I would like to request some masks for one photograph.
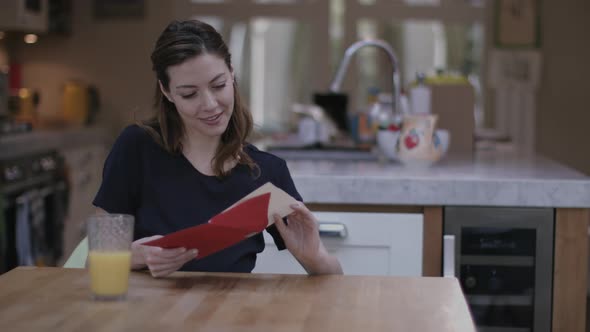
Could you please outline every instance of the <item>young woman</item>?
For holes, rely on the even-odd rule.
[[[165,249],[141,244],[163,235],[205,222],[247,194],[269,181],[300,201],[302,200],[294,185],[285,161],[268,153],[260,151],[245,141],[253,127],[251,114],[241,102],[228,48],[217,31],[207,24],[197,21],[174,21],[167,26],[158,39],[151,57],[152,65],[157,81],[155,93],[156,116],[144,123],[127,127],[117,139],[105,163],[102,184],[93,203],[100,209],[112,213],[127,213],[135,216],[135,240],[132,246],[132,269],[148,268],[154,277],[165,276],[177,270],[192,271],[251,272],[256,262],[256,255],[265,248],[263,234],[257,234],[215,254],[196,260],[197,251],[182,248]],[[320,240],[316,220],[302,202],[292,207],[295,212],[287,217],[287,224],[275,215],[275,224],[267,228],[279,249],[288,249],[309,274],[343,273],[339,261],[329,254]]]

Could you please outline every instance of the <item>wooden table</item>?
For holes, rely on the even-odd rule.
[[[207,273],[177,273],[165,279],[155,279],[145,273],[132,273],[127,301],[110,303],[89,301],[88,276],[86,269],[20,267],[0,276],[0,331],[165,331],[174,330],[223,331],[340,331],[388,331],[438,331],[475,331],[466,302],[456,279],[428,277],[317,276]]]
[[[552,332],[586,332],[586,326],[588,283],[588,228],[590,224],[590,208],[555,208],[555,219],[552,282],[553,286],[552,311]],[[420,213],[424,215],[423,234],[423,276],[442,276],[443,206],[396,206],[390,205],[344,204],[307,204],[307,205],[313,211],[369,212],[388,213]]]

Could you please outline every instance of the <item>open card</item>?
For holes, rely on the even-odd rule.
[[[204,257],[238,243],[246,238],[262,231],[275,222],[272,217],[275,213],[283,217],[294,211],[289,206],[297,202],[294,198],[272,184],[268,182],[244,197],[222,212],[213,217],[206,223],[184,229],[167,235],[158,239],[143,243],[145,245],[156,246],[164,248],[174,248],[183,247],[189,249],[195,249],[199,251],[197,259]]]

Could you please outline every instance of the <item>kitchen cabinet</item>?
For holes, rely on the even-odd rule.
[[[49,5],[48,0],[26,1],[28,0],[4,0],[2,3],[2,9],[0,12],[0,30],[17,31],[28,33],[44,33],[48,31],[48,21]]]
[[[89,145],[74,147],[61,150],[60,152],[64,157],[68,171],[70,190],[70,196],[67,217],[65,222],[64,237],[64,252],[63,259],[67,258],[79,242],[85,235],[85,221],[87,217],[95,211],[92,201],[100,185],[102,177],[102,172],[104,161],[108,152],[105,144],[97,143]]]
[[[423,220],[423,215],[419,213],[338,212],[334,211],[313,212],[319,223],[321,237],[328,251],[339,259],[345,274],[350,275],[383,275],[422,276]],[[306,272],[287,250],[278,251],[271,236],[265,232],[266,249],[258,257],[254,273],[290,273],[297,274]]]
[[[588,176],[540,156],[502,150],[479,150],[469,159],[451,156],[431,168],[410,167],[399,163],[381,163],[366,161],[314,160],[288,160],[287,163],[298,191],[314,211],[333,209],[353,211],[365,211],[403,212],[394,210],[418,211],[423,214],[423,276],[441,276],[442,256],[443,223],[447,221],[443,211],[448,207],[540,208],[553,210],[553,263],[550,271],[544,274],[552,278],[551,293],[551,331],[586,331],[586,316],[588,261],[588,227],[590,220],[590,180]]]

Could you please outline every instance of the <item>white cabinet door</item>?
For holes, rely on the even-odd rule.
[[[360,213],[338,212],[313,212],[320,224],[323,242],[329,251],[339,259],[345,274],[352,275],[385,275],[422,276],[423,220],[423,214],[389,213]],[[270,235],[265,232],[266,249],[258,257],[254,273],[306,273],[303,269],[287,250],[278,251]],[[345,229],[345,234],[341,234],[341,229]]]

